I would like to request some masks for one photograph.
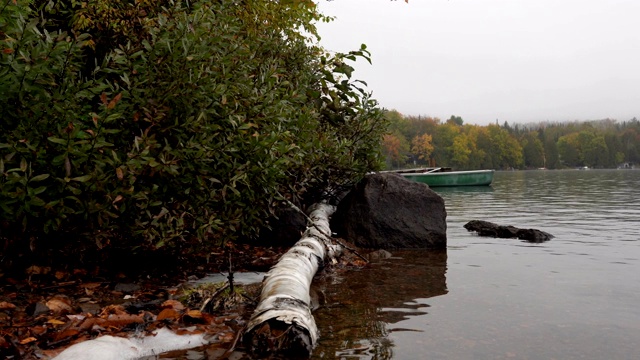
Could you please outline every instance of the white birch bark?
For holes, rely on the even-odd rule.
[[[318,330],[311,312],[309,291],[312,280],[318,270],[324,263],[326,258],[333,259],[341,249],[339,245],[332,245],[330,239],[331,232],[328,220],[335,210],[334,206],[323,204],[315,204],[310,210],[310,223],[300,240],[280,258],[265,277],[259,303],[247,326],[244,336],[244,341],[251,350],[258,353],[281,352],[311,352],[319,337]]]

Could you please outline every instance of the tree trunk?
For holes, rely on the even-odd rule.
[[[249,350],[257,354],[279,353],[297,356],[308,356],[314,347],[319,336],[316,324],[311,313],[309,291],[312,280],[320,266],[324,264],[326,257],[333,259],[341,250],[340,245],[332,245],[330,239],[331,232],[328,219],[335,210],[334,206],[323,204],[315,204],[310,210],[310,223],[300,240],[282,256],[265,277],[259,303],[247,326],[243,339]]]

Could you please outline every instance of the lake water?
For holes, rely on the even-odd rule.
[[[492,187],[435,189],[445,200],[448,229],[448,248],[446,252],[411,251],[394,252],[392,258],[373,263],[370,267],[342,275],[323,275],[315,286],[324,303],[314,314],[321,332],[321,340],[313,355],[313,359],[637,359],[639,355],[640,333],[640,171],[633,170],[537,171],[497,172]],[[543,244],[533,244],[514,239],[499,239],[480,237],[466,231],[462,226],[473,218],[524,228],[536,228],[553,234],[555,238]]]

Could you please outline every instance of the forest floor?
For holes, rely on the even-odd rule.
[[[132,272],[104,271],[98,266],[60,270],[44,267],[32,266],[21,276],[0,275],[0,359],[50,359],[73,344],[104,335],[123,336],[142,335],[164,327],[183,333],[205,333],[211,344],[207,349],[221,354],[239,344],[237,340],[257,303],[261,284],[245,285],[234,284],[232,293],[229,281],[215,284],[195,285],[189,282],[214,273],[228,274],[230,262],[233,272],[256,271],[267,271],[286,249],[238,245],[215,249],[198,260],[191,255],[171,262],[171,266],[146,267],[143,271]],[[344,256],[335,268],[363,266],[364,262],[353,256]]]

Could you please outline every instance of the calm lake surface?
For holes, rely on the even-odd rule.
[[[448,229],[448,248],[446,252],[394,252],[392,258],[378,261],[367,268],[341,276],[326,274],[318,280],[316,290],[325,303],[314,313],[321,332],[321,339],[312,359],[637,359],[639,355],[640,333],[640,170],[573,170],[569,171],[534,171],[496,172],[493,187],[434,189],[445,199]],[[473,219],[485,220],[504,225],[540,229],[556,236],[550,242],[533,244],[514,239],[499,239],[480,237],[466,231],[462,225]]]

